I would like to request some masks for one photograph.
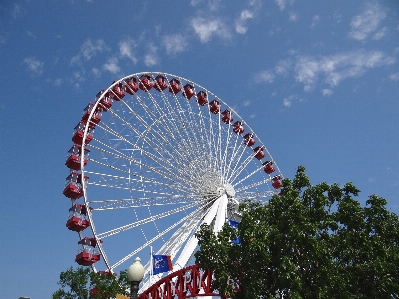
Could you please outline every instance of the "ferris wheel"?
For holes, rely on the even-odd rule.
[[[170,255],[174,272],[188,265],[197,246],[197,241],[194,235],[202,223],[209,224],[217,233],[228,220],[240,221],[240,216],[237,211],[238,204],[245,199],[266,201],[281,188],[282,175],[276,163],[264,145],[243,119],[221,99],[205,88],[187,79],[166,73],[148,72],[133,74],[115,81],[106,89],[100,91],[91,103],[85,108],[72,136],[73,145],[69,151],[65,165],[70,169],[63,194],[73,201],[66,227],[79,233],[79,249],[75,260],[81,265],[102,267],[114,273],[115,269],[126,269],[139,254],[145,262],[151,246],[154,253]],[[145,266],[147,274],[150,267],[148,262]]]

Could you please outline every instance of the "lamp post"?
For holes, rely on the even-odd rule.
[[[128,278],[130,282],[130,298],[133,299],[137,299],[138,295],[139,285],[144,276],[145,269],[141,263],[141,260],[138,256],[134,261],[134,262],[128,269]]]

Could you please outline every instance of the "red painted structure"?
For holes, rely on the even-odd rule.
[[[84,131],[86,124],[85,122],[81,121],[80,121],[76,127],[75,125],[74,132],[72,137],[72,141],[76,144],[82,145],[83,139]],[[85,142],[85,144],[91,143],[89,142],[93,139],[94,127],[94,126],[89,126]]]
[[[203,106],[207,103],[208,103],[207,97],[207,93],[203,91],[199,91],[197,95],[197,101],[199,105]]]
[[[187,98],[187,99],[191,99],[195,94],[194,86],[188,83],[184,86],[183,96]]]
[[[174,299],[193,298],[207,296],[214,296],[224,298],[224,299],[229,297],[219,295],[217,291],[212,288],[212,272],[209,270],[205,271],[201,269],[195,264],[172,273],[158,281],[140,295],[138,299]]]
[[[68,219],[66,225],[66,227],[70,230],[78,232],[82,231],[87,228],[90,224],[87,214],[87,209],[85,205],[79,204],[74,204],[69,210],[69,214]]]
[[[78,144],[74,144],[68,152],[67,157],[65,164],[68,168],[75,170],[80,170],[81,168],[80,159],[82,152],[81,145]],[[88,155],[90,151],[90,150],[85,148],[84,151],[84,165],[86,165],[88,161]]]
[[[125,92],[126,92],[132,95],[137,92],[139,88],[138,79],[136,77],[132,77],[130,78],[125,80],[126,84],[124,87]]]
[[[77,254],[75,260],[79,265],[86,266],[90,266],[94,263],[100,260],[100,254],[98,248],[96,248],[97,243],[95,239],[86,237],[84,238],[77,243],[83,246],[79,249]]]

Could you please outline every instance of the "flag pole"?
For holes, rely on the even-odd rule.
[[[150,278],[149,280],[150,284],[149,283],[150,287],[152,284],[153,268],[153,249],[151,245],[150,247]]]

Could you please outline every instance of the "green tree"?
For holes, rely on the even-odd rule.
[[[55,299],[102,299],[115,298],[117,294],[128,295],[127,290],[129,290],[130,286],[127,275],[127,271],[123,271],[122,270],[118,278],[115,274],[111,274],[108,272],[103,272],[95,273],[88,267],[79,267],[75,269],[71,267],[60,274],[60,279],[58,283],[61,287],[60,289],[53,293],[52,298]]]
[[[294,180],[284,179],[281,193],[272,197],[267,205],[248,200],[239,206],[243,216],[237,230],[227,225],[216,236],[208,226],[202,226],[196,236],[199,240],[200,249],[196,254],[197,263],[204,269],[213,269],[215,277],[214,285],[221,293],[229,295],[233,298],[361,298],[399,298],[399,217],[386,209],[386,200],[376,195],[370,196],[364,208],[354,199],[360,191],[349,182],[341,188],[338,184],[322,183],[312,186],[303,166],[299,167]],[[237,237],[241,238],[239,244],[232,243]]]

